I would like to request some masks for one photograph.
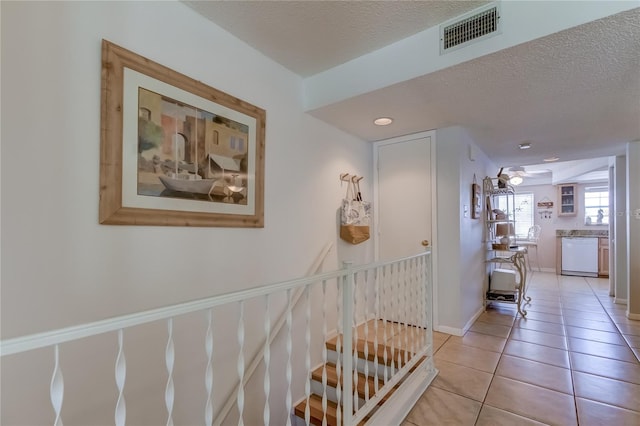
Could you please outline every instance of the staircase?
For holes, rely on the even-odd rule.
[[[376,407],[358,424],[364,424],[391,396],[402,384],[402,379],[382,397],[376,399],[376,393],[404,366],[411,361],[417,351],[430,343],[430,337],[424,328],[383,320],[371,320],[353,329],[353,345],[357,352],[357,363],[354,359],[357,371],[357,380],[353,378],[353,390],[357,389],[358,402],[354,404],[354,412],[368,401],[374,400]],[[309,423],[313,425],[339,426],[337,387],[342,390],[345,373],[338,368],[338,363],[342,364],[344,354],[342,350],[342,334],[325,341],[328,361],[313,370],[310,374],[312,392],[309,398],[304,398],[295,407],[296,424],[301,425],[305,424],[305,416],[308,403],[309,409]],[[411,373],[431,357],[423,355],[411,369]],[[326,392],[326,413],[323,409],[323,396]],[[323,374],[326,378],[326,391],[323,390]]]

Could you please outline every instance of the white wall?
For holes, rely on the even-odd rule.
[[[574,216],[558,216],[559,206],[558,187],[554,185],[521,185],[515,188],[518,193],[532,192],[534,196],[534,224],[541,225],[541,233],[538,244],[538,255],[540,263],[542,269],[551,272],[555,272],[556,264],[556,230],[588,229],[591,230],[608,230],[608,225],[585,225],[584,220],[584,195],[585,187],[594,186],[608,186],[607,182],[579,184],[577,188],[578,205],[577,214]],[[554,203],[551,218],[541,217],[537,211],[537,203],[542,200],[546,201],[549,200]],[[535,269],[535,256],[532,250],[529,254]]]
[[[346,172],[366,177],[361,184],[365,197],[371,198],[372,147],[321,122],[302,112],[302,80],[178,2],[1,2],[2,152],[2,314],[2,339],[77,324],[302,276],[328,241],[336,244],[324,269],[334,269],[343,259],[362,263],[372,259],[372,242],[351,247],[337,238],[337,209],[343,194],[338,175]],[[98,225],[101,47],[103,38],[266,110],[265,228],[259,229],[114,226]],[[152,424],[165,421],[162,398],[148,396],[146,413],[130,411],[130,422]],[[83,411],[101,413],[97,399],[84,394],[86,404],[75,414],[68,405],[65,424],[82,423]],[[3,373],[3,423],[16,421],[5,408],[20,405],[6,390],[12,380]],[[202,416],[183,400],[176,423],[199,423]],[[112,372],[114,343],[94,346]],[[234,333],[235,318],[216,317],[217,333]],[[36,409],[25,407],[35,417],[22,417],[24,423],[42,423]],[[44,380],[50,380],[51,357],[47,351]],[[138,361],[163,369],[162,358]],[[157,345],[128,337],[127,345]],[[44,399],[45,421],[50,421],[51,405]],[[202,377],[186,385],[202,391]],[[160,342],[166,336],[162,326],[155,331]],[[99,355],[81,353],[78,358],[85,361]],[[103,410],[112,419],[113,400]],[[129,396],[145,390],[129,386]],[[165,353],[162,344],[157,344],[159,358]],[[73,384],[72,372],[66,378]]]
[[[637,184],[640,182],[640,139],[627,144],[626,156],[627,160],[626,166],[627,180],[627,197],[626,201],[627,215],[627,256],[627,273],[629,285],[628,290],[627,316],[632,319],[640,320],[640,262],[638,261],[640,258],[640,185]]]
[[[613,243],[611,248],[614,255],[614,262],[609,268],[614,270],[614,286],[615,300],[621,301],[627,301],[628,295],[628,273],[627,264],[628,260],[627,237],[627,232],[626,197],[627,193],[626,176],[626,156],[616,156],[614,166],[614,200],[615,206],[614,210],[615,214],[614,231],[613,239],[609,238]]]
[[[436,130],[437,180],[437,212],[438,216],[437,235],[437,275],[434,279],[434,283],[437,287],[437,296],[438,300],[436,326],[436,330],[456,334],[462,334],[482,308],[483,292],[486,285],[485,272],[485,252],[483,242],[483,219],[471,219],[471,185],[475,173],[477,183],[482,185],[482,179],[489,174],[493,175],[495,167],[460,126]],[[464,211],[465,205],[470,210],[465,217]]]

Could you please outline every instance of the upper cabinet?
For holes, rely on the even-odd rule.
[[[575,216],[577,213],[577,201],[578,203],[577,184],[564,184],[558,186],[559,200],[559,207],[558,216]]]

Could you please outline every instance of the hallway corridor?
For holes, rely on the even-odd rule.
[[[528,313],[526,320],[517,315],[513,305],[493,304],[476,321],[463,337],[434,332],[434,358],[439,374],[406,418],[402,426],[451,425],[581,425],[640,426],[640,322],[625,318],[625,306],[615,305],[608,295],[608,279],[560,276],[550,273],[533,272],[527,293],[533,300],[525,308]]]

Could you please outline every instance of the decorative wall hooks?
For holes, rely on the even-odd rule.
[[[357,183],[365,177],[355,175],[351,175],[348,173],[343,173],[341,174],[340,175],[340,180],[345,182],[349,182],[350,181],[354,183]]]
[[[553,207],[554,203],[549,198],[545,196],[537,203],[537,212],[541,219],[551,219],[553,212]]]

